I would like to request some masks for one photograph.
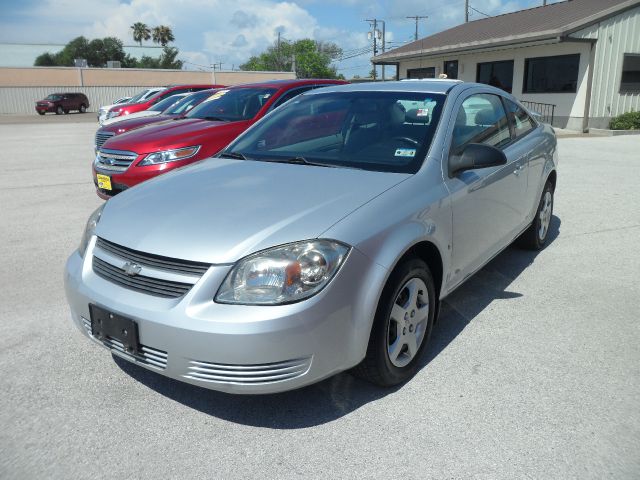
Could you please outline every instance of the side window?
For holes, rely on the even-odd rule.
[[[272,108],[276,108],[285,103],[289,100],[313,88],[313,86],[306,86],[308,87],[297,88],[283,94],[274,104]]]
[[[511,139],[507,117],[502,103],[498,95],[488,94],[475,94],[464,100],[457,114],[454,128],[451,153],[460,152],[468,143],[480,143],[489,145],[499,148],[508,143]]]
[[[513,123],[514,127],[515,138],[521,137],[536,127],[534,122],[524,109],[515,103],[507,99],[505,99],[510,119]]]

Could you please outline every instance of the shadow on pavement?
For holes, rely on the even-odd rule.
[[[280,429],[291,429],[304,428],[330,422],[347,414],[370,402],[381,398],[400,389],[403,385],[389,389],[382,389],[345,373],[339,374],[317,384],[297,390],[278,394],[255,396],[232,395],[205,389],[171,379],[145,369],[114,356],[114,361],[127,374],[148,387],[165,396],[192,408],[228,421],[246,425]],[[421,369],[447,347],[466,326],[495,299],[505,299],[521,297],[521,293],[508,291],[508,287],[516,277],[532,264],[539,252],[528,251],[510,247],[499,255],[452,294],[444,301],[439,321],[434,327],[429,348],[421,363]],[[554,215],[551,221],[548,244],[552,243],[559,235],[561,220]]]

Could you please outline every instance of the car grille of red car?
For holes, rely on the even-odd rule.
[[[95,139],[95,143],[96,149],[97,149],[101,148],[104,143],[110,138],[116,134],[113,132],[104,132],[99,130],[96,132]]]
[[[120,172],[125,171],[138,156],[135,152],[120,151],[112,150],[100,149],[97,154],[95,166],[99,169]]]

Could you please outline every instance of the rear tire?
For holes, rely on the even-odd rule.
[[[406,381],[415,374],[419,366],[419,361],[429,340],[434,320],[436,308],[435,288],[432,275],[426,263],[416,258],[411,258],[398,265],[391,275],[382,293],[373,324],[366,355],[363,361],[352,370],[354,374],[379,386],[390,387]]]
[[[553,212],[554,196],[554,189],[551,182],[547,182],[543,190],[534,219],[526,231],[518,238],[517,243],[522,248],[533,250],[540,250],[544,248],[546,244]]]
[[[60,115],[64,113],[65,113],[63,108],[61,107],[63,106],[58,106],[55,111],[56,115]]]
[[[86,113],[87,108],[86,105],[82,104],[80,106],[79,112],[82,113]]]

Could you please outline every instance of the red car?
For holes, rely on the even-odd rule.
[[[214,155],[221,150],[240,134],[270,111],[294,97],[308,90],[325,86],[349,83],[341,80],[310,79],[306,80],[283,80],[233,86],[217,91],[181,118],[143,127],[108,139],[98,151],[93,166],[94,182],[99,196],[106,199],[128,188],[158,175]]]
[[[144,102],[132,103],[126,103],[113,106],[107,114],[107,119],[113,118],[122,115],[127,115],[136,112],[146,110],[153,105],[162,100],[176,94],[191,92],[207,89],[225,87],[222,85],[177,85],[168,87],[143,101]]]
[[[162,113],[157,115],[144,117],[122,119],[112,124],[104,125],[97,130],[95,137],[95,147],[96,151],[103,145],[105,141],[112,137],[153,123],[157,123],[178,118],[184,115],[193,108],[214,93],[217,89],[208,89],[192,93],[174,102],[172,101],[174,97],[169,97],[161,101],[149,108],[149,110],[155,110]]]
[[[85,113],[90,104],[85,94],[81,93],[54,93],[47,96],[45,99],[37,101],[35,109],[39,115],[43,115],[47,112],[53,112],[59,115],[69,113],[70,110],[76,110],[81,113]]]

